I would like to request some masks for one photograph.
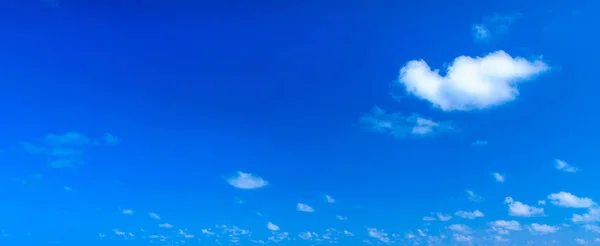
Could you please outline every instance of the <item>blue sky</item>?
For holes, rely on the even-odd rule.
[[[600,24],[599,3],[588,1],[435,1],[405,2],[347,1],[342,4],[328,1],[228,1],[217,3],[202,1],[63,1],[5,1],[1,3],[0,46],[0,111],[2,115],[0,138],[0,245],[310,245],[317,244],[364,245],[556,245],[600,244],[600,191],[595,184],[600,170],[596,139],[600,139],[596,71],[600,37],[593,29]]]

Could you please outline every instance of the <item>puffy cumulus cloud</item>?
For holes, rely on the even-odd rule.
[[[577,223],[587,223],[596,222],[600,221],[600,208],[594,207],[589,209],[587,213],[583,214],[574,214],[572,217],[572,222]]]
[[[302,232],[298,234],[298,237],[304,240],[310,240],[316,237],[318,237],[318,235],[314,232]]]
[[[557,226],[552,226],[545,224],[532,223],[528,228],[532,233],[533,233],[545,234],[554,233],[559,230],[559,227]]]
[[[360,124],[366,129],[372,131],[390,135],[400,139],[409,136],[427,136],[447,132],[454,130],[452,124],[448,122],[439,122],[416,115],[406,116],[399,113],[389,113],[380,108],[375,106],[370,113],[363,114],[359,120]]]
[[[578,197],[568,192],[563,191],[556,193],[550,194],[547,198],[555,205],[563,207],[576,208],[589,208],[597,204],[591,199],[586,197]]]
[[[587,243],[586,240],[580,238],[576,238],[575,240],[574,238],[575,243],[582,245],[585,245]]]
[[[470,234],[474,231],[468,226],[463,224],[454,224],[448,227],[451,231],[458,233],[465,234]]]
[[[461,218],[470,219],[475,219],[479,217],[484,217],[484,215],[481,211],[477,210],[476,210],[472,212],[468,212],[460,210],[461,211],[456,212],[455,215],[461,217]]]
[[[314,209],[310,206],[306,204],[300,203],[298,203],[297,206],[297,210],[303,212],[314,212]]]
[[[445,75],[441,75],[438,70],[432,70],[426,62],[422,60],[409,61],[405,66],[401,68],[398,80],[408,93],[427,101],[444,111],[460,110],[465,111],[483,109],[513,101],[519,94],[516,84],[530,79],[550,69],[542,60],[535,60],[531,61],[518,57],[513,57],[503,51],[497,51],[482,57],[459,56],[447,68]]]
[[[518,201],[514,201],[512,197],[506,197],[505,200],[505,204],[506,202],[509,206],[509,215],[513,216],[526,217],[540,216],[544,215],[544,209],[524,204],[522,202]]]
[[[600,226],[596,225],[588,224],[587,223],[584,227],[586,231],[588,231],[596,233],[600,233]]]
[[[390,241],[390,237],[389,239],[388,233],[384,232],[382,229],[372,228],[367,228],[367,231],[369,236],[378,240],[384,243],[389,243]]]
[[[493,172],[495,173],[492,173],[492,175],[496,181],[501,183],[505,182],[505,177],[501,174],[497,172]]]
[[[273,222],[268,222],[267,224],[267,228],[272,231],[279,231],[280,229],[278,225],[271,223]]]
[[[241,189],[256,189],[261,188],[268,185],[269,184],[267,181],[260,177],[254,175],[250,173],[246,173],[239,171],[238,171],[236,175],[227,178],[227,182],[232,186]]]
[[[489,224],[493,232],[494,231],[498,233],[498,234],[505,235],[510,233],[510,231],[518,231],[522,230],[522,228],[519,222],[514,220],[510,221],[502,220],[497,220],[495,221],[489,223]]]
[[[442,212],[438,212],[437,214],[437,218],[441,221],[447,221],[451,219],[452,217],[451,215],[440,213]]]
[[[470,190],[466,190],[467,195],[469,200],[475,202],[481,202],[485,199],[483,197],[475,193],[474,191]]]

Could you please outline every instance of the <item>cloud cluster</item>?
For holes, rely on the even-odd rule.
[[[437,122],[417,115],[405,116],[399,113],[389,113],[378,107],[374,107],[372,111],[363,115],[360,119],[360,124],[367,129],[371,131],[387,134],[399,138],[403,138],[409,136],[429,136],[450,131],[453,130],[453,126],[447,122]]]
[[[483,57],[458,56],[448,67],[445,74],[441,75],[438,70],[432,70],[426,62],[422,60],[409,61],[400,71],[399,81],[404,87],[408,93],[427,101],[444,111],[458,110],[463,111],[482,109],[502,104],[514,100],[519,94],[517,84],[549,70],[549,66],[539,59],[530,61],[519,57],[513,57],[503,51],[495,51]]]

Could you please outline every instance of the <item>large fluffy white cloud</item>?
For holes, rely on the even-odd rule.
[[[552,203],[558,206],[564,207],[577,208],[589,208],[596,205],[596,204],[592,199],[585,197],[578,197],[568,192],[564,192],[555,193],[548,195],[548,199],[552,201]]]
[[[540,216],[544,215],[544,209],[528,205],[523,203],[519,201],[514,201],[512,197],[506,197],[505,199],[505,203],[509,204],[509,215],[514,216],[525,217],[529,217]]]
[[[503,51],[497,51],[482,57],[459,56],[447,67],[444,75],[440,74],[439,70],[432,70],[424,60],[416,60],[410,61],[400,70],[399,81],[408,93],[425,100],[445,111],[460,110],[464,111],[487,108],[514,100],[519,94],[517,84],[532,78],[537,75],[551,68],[541,60],[530,61],[520,57],[513,57]]]

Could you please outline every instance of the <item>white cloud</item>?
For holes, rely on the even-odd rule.
[[[472,26],[472,30],[474,38],[477,40],[487,40],[489,37],[489,31],[484,24],[476,24]]]
[[[552,226],[545,224],[532,223],[529,228],[529,231],[543,234],[554,233],[560,228],[556,226]]]
[[[474,239],[473,238],[472,236],[467,236],[459,234],[454,234],[454,238],[456,241],[463,242],[470,242]]]
[[[451,219],[452,217],[453,216],[446,214],[442,214],[440,211],[439,213],[438,211],[437,216],[440,221],[447,221]]]
[[[148,215],[152,218],[156,220],[160,220],[161,218],[160,216],[153,212],[149,212]]]
[[[125,235],[125,232],[121,231],[117,229],[113,229],[113,232],[117,235],[121,235],[119,236]]]
[[[354,236],[354,234],[352,232],[345,230],[343,231],[344,235],[349,236]]]
[[[371,131],[387,134],[399,138],[410,136],[428,136],[444,132],[448,132],[454,130],[451,124],[447,122],[437,122],[430,119],[424,118],[417,115],[405,116],[399,113],[388,113],[379,107],[375,106],[371,112],[362,116],[359,121],[365,128]]]
[[[475,219],[479,217],[484,217],[484,215],[481,211],[477,210],[476,210],[472,212],[466,212],[461,210],[461,211],[456,212],[455,215],[458,216],[462,218],[471,219]]]
[[[513,200],[512,197],[506,197],[505,199],[505,203],[509,204],[509,215],[513,216],[526,217],[540,216],[544,215],[544,209],[524,204],[522,202]]]
[[[99,237],[104,238],[105,236],[105,234],[101,233],[99,233]]]
[[[529,61],[519,57],[512,57],[504,51],[497,51],[482,57],[473,57],[463,56],[457,57],[447,68],[445,76],[440,75],[439,70],[432,70],[424,60],[414,60],[409,62],[401,69],[398,81],[403,85],[407,92],[421,99],[427,100],[435,106],[445,111],[460,110],[465,111],[481,109],[503,104],[514,100],[519,94],[517,87],[518,82],[526,81],[543,72],[550,69],[542,60]]]
[[[310,206],[306,204],[300,203],[298,203],[297,206],[297,210],[303,212],[314,212],[314,209]]]
[[[468,226],[463,224],[454,224],[450,226],[449,225],[449,229],[453,231],[454,232],[464,234],[471,234],[473,230]]]
[[[73,191],[72,187],[68,186],[65,186],[63,187],[65,191],[70,192],[71,192]]]
[[[519,231],[522,229],[520,224],[519,222],[514,220],[510,221],[502,220],[498,220],[490,223],[490,225],[493,231],[495,231],[499,234],[504,235],[509,234],[509,231]]]
[[[497,182],[501,182],[501,183],[505,182],[505,177],[501,174],[497,172],[493,173],[492,174],[492,175]]]
[[[383,230],[375,228],[367,228],[368,234],[371,237],[377,239],[382,242],[385,243],[391,242],[388,236],[388,233],[385,233]]]
[[[468,198],[470,201],[477,202],[481,202],[485,199],[483,197],[477,194],[471,190],[466,190],[467,195],[468,193]]]
[[[133,214],[133,210],[129,209],[124,209],[123,211],[122,209],[122,214],[126,215],[130,215]]]
[[[239,171],[238,170],[237,175],[236,175],[229,178],[227,180],[228,183],[233,186],[240,189],[257,189],[265,186],[268,185],[268,182],[262,178],[254,175],[250,173],[246,173]]]
[[[343,220],[341,221],[346,220],[347,220],[347,217],[339,215],[338,215],[335,217],[339,220]]]
[[[589,208],[596,205],[596,204],[592,199],[585,197],[580,198],[568,192],[558,192],[560,193],[555,193],[548,195],[548,199],[555,205],[563,207],[578,208]]]
[[[162,228],[172,228],[173,226],[173,225],[168,223],[165,223],[157,225]]]
[[[417,229],[417,231],[419,235],[419,236],[424,237],[428,236],[424,233],[424,231],[420,229]]]
[[[304,240],[311,240],[313,238],[313,234],[314,232],[310,233],[312,232],[302,232],[298,234],[298,238],[299,237]]]
[[[584,245],[586,244],[586,241],[585,240],[580,238],[577,238],[574,240],[577,244]]]
[[[426,221],[434,221],[437,219],[435,218],[430,216],[427,216],[423,217],[423,220]]]
[[[575,223],[582,223],[595,222],[600,221],[600,208],[594,207],[589,209],[588,213],[582,214],[583,215],[578,214],[574,214],[572,217],[572,221]]]
[[[335,199],[333,198],[329,195],[325,194],[324,197],[325,197],[325,201],[328,203],[335,203]]]
[[[194,238],[194,235],[190,234],[189,234],[183,230],[181,229],[179,229],[179,233],[177,233],[185,238],[189,239]]]
[[[209,229],[203,229],[200,231],[204,234],[209,235],[213,235],[216,234]]]
[[[268,222],[267,227],[269,230],[274,231],[279,231],[280,229],[278,225],[271,223],[273,222]]]
[[[566,161],[558,159],[555,159],[555,167],[556,169],[564,172],[573,173],[577,172],[579,170],[575,167],[574,167],[566,162]]]
[[[600,233],[600,226],[588,224],[584,226],[585,230],[592,232],[599,233]]]

